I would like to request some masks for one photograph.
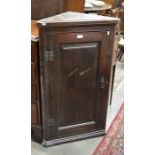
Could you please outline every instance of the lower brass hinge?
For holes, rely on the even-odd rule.
[[[55,126],[56,124],[55,119],[48,119],[48,126]]]

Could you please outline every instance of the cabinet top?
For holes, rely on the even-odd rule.
[[[42,19],[37,21],[38,24],[39,22],[39,25],[44,26],[53,25],[54,26],[65,26],[78,25],[101,24],[114,24],[118,23],[119,19],[114,17],[110,17],[99,15],[93,14],[89,14],[74,12],[69,11],[69,12],[62,13],[58,15]]]

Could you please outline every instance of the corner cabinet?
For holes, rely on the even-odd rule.
[[[42,122],[42,144],[45,146],[49,146],[66,142],[89,138],[105,134],[108,103],[110,94],[112,61],[112,55],[115,31],[115,25],[119,22],[117,18],[108,17],[72,12],[67,12],[59,15],[40,20],[38,22],[40,37],[39,43],[40,45],[39,61],[40,67],[40,79]]]

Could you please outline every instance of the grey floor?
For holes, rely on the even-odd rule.
[[[76,142],[68,143],[55,146],[51,147],[45,148],[41,145],[32,141],[32,144],[31,155],[92,155],[92,154],[99,143],[103,137],[96,137],[98,138],[93,138]],[[124,100],[124,85],[123,83],[119,89],[120,90],[114,91],[113,95],[112,102],[111,106],[109,105],[107,121],[107,130],[109,126],[120,108],[120,107]],[[117,72],[116,72],[117,74],[119,73]],[[116,74],[115,76],[117,76]]]

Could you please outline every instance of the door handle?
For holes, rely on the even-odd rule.
[[[103,89],[105,88],[105,79],[103,75],[100,80],[100,88]]]

